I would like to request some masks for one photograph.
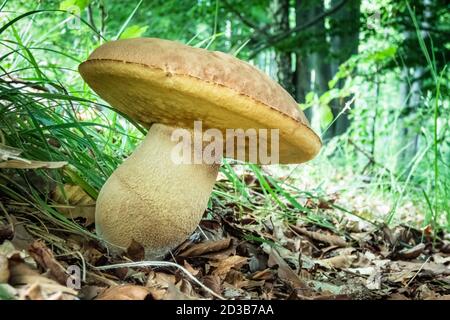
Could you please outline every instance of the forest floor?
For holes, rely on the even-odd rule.
[[[255,216],[251,211],[237,216],[235,206],[232,202],[225,205],[214,202],[196,232],[186,241],[163,260],[177,264],[164,265],[159,262],[139,262],[130,267],[129,263],[144,260],[144,249],[135,241],[122,256],[110,256],[99,240],[64,230],[59,226],[41,222],[39,216],[32,207],[3,198],[0,206],[4,216],[0,216],[0,299],[180,299],[298,299],[309,300],[334,299],[450,299],[450,243],[447,235],[442,234],[431,238],[432,231],[428,228],[421,230],[402,224],[392,227],[339,212],[332,205],[339,197],[338,192],[327,198],[305,199],[304,204],[309,209],[327,215],[327,224],[303,219],[286,219],[275,215]],[[75,220],[93,232],[93,220],[87,216],[78,215]],[[364,197],[364,189],[359,196]]]

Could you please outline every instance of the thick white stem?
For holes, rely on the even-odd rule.
[[[126,161],[112,174],[103,187],[99,195],[96,206],[96,231],[109,245],[112,250],[119,248],[125,249],[129,246],[133,239],[144,246],[147,259],[160,257],[184,241],[196,228],[205,210],[219,170],[219,165],[195,164],[177,164],[172,161],[171,154],[177,143],[170,140],[174,128],[155,123],[150,129],[144,141]]]

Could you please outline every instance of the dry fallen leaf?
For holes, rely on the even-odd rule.
[[[447,265],[445,264],[450,264],[450,255],[448,256],[444,256],[441,254],[437,253],[432,256],[434,262],[438,264]]]
[[[422,263],[418,262],[394,261],[389,264],[391,271],[388,275],[388,280],[395,282],[400,282],[406,284],[409,280],[418,275],[425,273],[427,273],[432,276],[439,276],[450,275],[450,267],[432,262],[428,262]]]
[[[268,265],[271,267],[278,265],[278,274],[281,279],[286,281],[291,284],[295,288],[307,289],[305,291],[312,290],[304,281],[302,281],[299,277],[291,268],[280,256],[275,249],[271,248],[269,254],[269,258]]]
[[[272,269],[268,268],[267,269],[254,273],[251,278],[255,280],[270,280],[274,278],[274,272]]]
[[[87,286],[83,286],[80,290],[78,296],[81,300],[92,300],[96,297],[102,292],[105,291],[105,288],[97,286],[89,285],[85,285]]]
[[[69,276],[66,271],[66,270],[54,257],[52,252],[45,244],[42,240],[37,240],[32,243],[29,249],[29,253],[42,269],[46,271],[48,270],[53,277],[61,284],[65,285]]]
[[[420,254],[424,251],[425,247],[426,247],[424,243],[421,243],[409,249],[404,249],[398,252],[398,258],[407,260],[414,259],[420,256]]]
[[[95,221],[95,200],[90,197],[80,186],[76,185],[65,184],[62,189],[58,184],[52,193],[52,200],[56,202],[56,206],[57,210],[66,216],[72,219],[79,218],[84,218],[85,220],[84,226],[87,226],[91,224]]]
[[[190,263],[185,260],[184,261],[184,266],[189,272],[190,273],[194,276],[195,276],[199,273],[199,269],[195,269]]]
[[[369,290],[379,290],[381,289],[382,279],[382,272],[376,268],[374,268],[374,272],[370,274],[366,281],[365,287],[366,286]]]
[[[185,283],[183,279],[176,284],[176,277],[172,275],[161,272],[154,272],[152,271],[149,275],[146,285],[152,298],[155,300],[184,300],[194,298],[189,295],[192,291],[189,283]]]
[[[239,268],[248,262],[248,258],[236,255],[235,256],[231,256],[223,260],[216,262],[210,262],[210,266],[211,265],[217,268],[211,273],[214,275],[222,276],[226,276],[231,269],[234,268]]]
[[[327,233],[309,231],[304,228],[293,225],[290,225],[291,230],[298,234],[301,234],[306,236],[312,239],[332,245],[340,247],[345,247],[348,245],[346,241],[342,238],[338,236]]]
[[[8,258],[4,255],[0,253],[0,283],[7,283],[9,278],[10,274],[8,263]]]
[[[354,253],[355,249],[353,248],[344,248],[346,249],[341,249],[341,251],[337,251],[340,253],[334,257],[318,260],[315,262],[327,268],[331,268],[338,269],[348,268],[352,266],[353,262],[357,260],[358,256]]]
[[[0,164],[0,168],[17,169],[58,169],[63,167],[67,165],[68,163],[64,161],[59,162],[39,161],[20,159],[22,160],[13,160],[1,161]]]
[[[133,260],[134,261],[139,261],[144,260],[145,254],[145,250],[143,246],[138,242],[133,239],[132,238],[131,243],[127,249],[127,256]]]
[[[149,293],[148,289],[142,286],[132,285],[121,285],[119,286],[114,286],[107,289],[98,295],[94,300],[143,300],[147,297]]]
[[[227,274],[224,281],[224,285],[226,283],[231,285],[236,288],[241,288],[248,285],[250,280],[246,280],[243,273],[239,271],[231,269]]]
[[[342,269],[351,267],[352,263],[358,258],[354,255],[338,255],[333,257],[325,259],[317,260],[316,262],[321,265],[327,268]]]
[[[21,286],[21,290],[19,291],[20,299],[30,298],[29,294],[38,299],[43,299],[47,300],[51,298],[54,299],[58,297],[60,299],[75,299],[77,294],[75,290],[59,284],[59,283],[40,274],[37,270],[25,263],[21,262],[14,262],[10,264],[10,277],[9,281],[12,286]]]
[[[417,288],[416,292],[418,296],[421,300],[437,300],[439,295],[428,287],[426,284],[422,284]]]
[[[179,253],[179,256],[186,257],[194,257],[201,256],[207,254],[224,250],[230,247],[231,243],[231,238],[228,238],[215,241],[208,241],[195,244],[191,246],[182,252]]]
[[[190,299],[197,298],[197,296],[193,287],[191,283],[185,279],[181,279],[175,286],[179,291],[181,293],[185,296],[179,298],[182,299],[186,299],[186,298]]]
[[[394,293],[390,295],[387,299],[388,300],[411,300],[409,299],[404,295],[399,293],[398,293]]]
[[[213,291],[218,294],[221,294],[222,289],[221,280],[219,276],[215,275],[208,275],[202,278],[202,282],[205,286],[209,288]],[[210,297],[208,298],[212,297],[211,293],[207,292],[205,292],[205,296]]]

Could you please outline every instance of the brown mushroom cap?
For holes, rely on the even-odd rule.
[[[249,129],[279,129],[279,163],[301,163],[311,159],[320,151],[321,141],[310,127],[308,121],[293,98],[278,84],[256,68],[228,54],[195,48],[172,41],[150,38],[136,38],[105,43],[94,51],[87,60],[80,65],[79,70],[86,82],[104,99],[117,109],[148,127],[155,122],[175,127],[192,128],[194,120],[202,120],[204,128],[217,128],[225,134],[225,130],[230,128]]]

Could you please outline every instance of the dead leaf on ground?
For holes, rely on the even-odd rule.
[[[401,259],[405,259],[407,260],[414,259],[420,256],[420,254],[424,251],[425,247],[426,247],[424,243],[421,243],[409,249],[404,249],[400,251],[397,253],[397,257]]]
[[[105,291],[105,288],[103,287],[92,285],[85,285],[87,286],[83,286],[80,290],[78,296],[81,300],[92,300],[100,294],[100,293]]]
[[[419,262],[395,261],[389,264],[391,270],[388,276],[388,280],[395,282],[400,282],[406,284],[409,280],[418,275],[426,274],[427,273],[431,276],[446,276],[450,275],[450,268],[444,265],[431,262],[420,263]]]
[[[432,256],[432,258],[435,263],[445,265],[450,264],[450,254],[449,256],[445,256],[441,254],[437,253]]]
[[[107,259],[103,253],[101,252],[96,248],[92,246],[89,246],[83,250],[83,257],[87,260],[85,261],[95,266],[107,261]]]
[[[9,265],[8,259],[6,256],[0,253],[0,283],[7,283],[9,279],[10,273],[8,263]]]
[[[207,254],[224,250],[230,247],[232,240],[231,238],[228,238],[215,241],[207,241],[195,244],[194,244],[178,254],[179,256],[184,257],[194,257],[201,256]]]
[[[439,294],[438,294],[429,288],[426,284],[423,284],[419,286],[416,291],[417,295],[417,297],[423,300],[437,300],[439,296]]]
[[[133,239],[132,238],[131,243],[128,247],[126,252],[128,257],[135,261],[139,261],[144,260],[145,254],[145,250],[143,246],[138,242]]]
[[[318,241],[326,243],[340,247],[345,247],[348,245],[346,241],[342,238],[339,236],[326,233],[320,232],[309,231],[304,228],[293,225],[290,225],[291,230],[298,234],[301,234]]]
[[[222,276],[226,276],[231,269],[234,268],[239,268],[248,263],[248,258],[236,255],[235,256],[231,256],[223,260],[216,262],[211,262],[209,263],[212,267],[213,266],[217,268],[211,273],[214,275]]]
[[[90,197],[80,186],[76,185],[65,184],[61,189],[61,186],[56,186],[52,193],[52,200],[56,202],[55,206],[57,210],[66,216],[72,219],[79,218],[84,218],[85,221],[84,225],[87,226],[91,224],[95,221],[95,200]]]
[[[193,292],[191,285],[183,279],[177,282],[175,276],[161,272],[154,272],[152,271],[149,275],[146,285],[152,298],[155,300],[189,300],[195,298],[190,295],[194,293]]]
[[[118,286],[114,286],[107,289],[98,295],[94,300],[143,300],[149,295],[149,291],[146,287],[134,285],[122,285]]]
[[[179,292],[183,294],[183,298],[181,295],[180,298],[181,299],[192,299],[197,298],[197,295],[192,285],[189,281],[185,279],[181,279],[175,286],[179,291]]]
[[[278,274],[281,279],[291,284],[295,288],[305,289],[308,291],[312,289],[302,280],[299,277],[284,260],[280,256],[275,249],[271,248],[269,254],[269,258],[268,263],[269,267],[278,266]]]
[[[202,282],[205,286],[209,288],[213,291],[218,294],[221,294],[222,288],[222,282],[219,276],[215,275],[208,275],[202,278]],[[212,297],[211,293],[204,291],[205,296],[210,298]]]
[[[195,269],[190,263],[185,260],[184,261],[184,266],[189,272],[190,273],[195,276],[199,273],[199,269]]]
[[[347,268],[351,267],[353,262],[357,259],[356,255],[348,254],[342,254],[333,257],[319,260],[316,260],[316,262],[324,267],[334,269],[340,269]]]
[[[272,269],[268,268],[267,269],[260,271],[254,273],[251,278],[255,280],[272,280],[274,277],[274,272]]]
[[[411,300],[404,295],[399,293],[398,293],[394,293],[390,295],[387,299],[388,300]]]
[[[66,284],[69,276],[66,271],[66,270],[55,258],[52,252],[45,244],[42,240],[37,240],[32,243],[29,249],[30,254],[40,267],[46,271],[49,271],[52,276],[61,284]]]
[[[0,168],[17,169],[58,169],[63,167],[67,165],[69,163],[64,161],[59,162],[39,161],[38,161],[22,159],[20,160],[9,160],[0,162]]]
[[[381,271],[377,268],[374,268],[373,271],[369,276],[366,281],[365,286],[370,290],[380,290],[381,288],[382,280],[383,276]]]
[[[224,283],[227,283],[231,285],[236,288],[241,288],[248,285],[249,284],[249,280],[247,280],[242,272],[237,270],[231,269],[227,274],[225,278]]]
[[[42,275],[35,269],[23,262],[14,262],[10,264],[10,272],[11,272],[9,281],[12,286],[21,286],[22,288],[19,292],[20,296],[19,299],[32,298],[48,300],[53,299],[75,299],[77,294],[75,290],[62,285],[57,282]]]

